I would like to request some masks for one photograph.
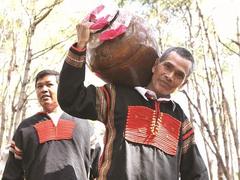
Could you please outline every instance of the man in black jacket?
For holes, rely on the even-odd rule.
[[[105,146],[100,167],[99,176],[99,180],[178,180],[179,178],[183,180],[208,180],[208,172],[196,145],[194,138],[194,132],[192,124],[187,118],[182,109],[178,104],[171,99],[171,93],[184,85],[192,71],[194,63],[193,57],[189,51],[181,47],[174,47],[167,49],[157,61],[152,68],[153,75],[149,84],[145,87],[129,87],[111,84],[107,84],[102,87],[96,87],[92,85],[85,87],[83,83],[85,79],[86,49],[90,34],[90,23],[83,22],[77,25],[77,30],[78,42],[71,47],[60,74],[60,82],[58,92],[58,99],[61,107],[69,114],[82,118],[97,119],[104,123],[106,128],[105,141]]]
[[[88,121],[79,119],[63,112],[58,105],[57,96],[57,90],[59,79],[59,73],[52,70],[43,70],[37,74],[36,78],[35,87],[39,103],[42,107],[41,111],[22,121],[18,127],[15,133],[11,143],[9,155],[2,178],[2,180],[83,180],[94,179],[98,174],[97,170],[98,166],[98,161],[100,150],[100,146],[92,140],[94,135],[93,127]]]

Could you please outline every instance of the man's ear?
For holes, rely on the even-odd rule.
[[[152,67],[152,73],[154,73],[156,65],[154,64]]]
[[[158,57],[155,61],[154,65],[152,67],[152,72],[153,74],[155,70],[157,65],[158,65],[160,61],[159,62],[159,58]]]

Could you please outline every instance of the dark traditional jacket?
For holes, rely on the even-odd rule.
[[[98,158],[100,151],[100,147],[96,144],[91,146],[90,139],[93,134],[93,128],[88,121],[82,120],[71,116],[65,113],[59,119],[57,126],[55,126],[49,116],[44,113],[38,113],[21,122],[14,135],[11,145],[9,155],[2,178],[2,180],[78,180],[86,180],[91,176],[97,176],[97,170]]]
[[[183,180],[208,180],[208,173],[194,140],[194,133],[192,125],[179,105],[172,101],[148,101],[137,91],[133,88],[107,84],[102,87],[96,87],[92,85],[84,87],[85,71],[85,52],[79,52],[72,46],[64,63],[60,76],[60,82],[58,92],[58,98],[61,108],[68,113],[77,117],[93,119],[97,119],[103,122],[106,128],[104,152],[100,162],[99,179],[102,180],[178,180],[179,176]]]

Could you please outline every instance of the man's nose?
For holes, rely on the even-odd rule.
[[[172,71],[167,73],[166,72],[166,76],[167,80],[169,80],[173,81],[174,77],[174,72]]]
[[[45,84],[43,87],[42,85],[41,92],[45,92],[49,89],[48,88]]]

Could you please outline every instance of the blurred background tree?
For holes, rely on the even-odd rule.
[[[240,65],[240,28],[239,21],[240,13],[238,9],[240,3],[236,0],[229,1],[199,0],[121,0],[109,1],[91,0],[91,4],[81,0],[66,1],[62,0],[23,0],[19,1],[15,0],[2,1],[0,9],[0,92],[0,138],[1,152],[3,152],[11,140],[13,133],[20,121],[39,110],[34,90],[33,78],[38,71],[45,68],[60,70],[69,46],[76,40],[75,31],[75,25],[91,10],[101,3],[108,5],[116,3],[120,6],[148,19],[156,31],[156,36],[161,52],[170,46],[184,46],[192,52],[197,62],[194,74],[190,78],[188,85],[178,93],[174,93],[174,98],[181,105],[196,128],[197,137],[200,142],[201,150],[209,169],[211,180],[235,180],[240,179],[240,151],[239,144],[240,134],[239,114],[240,100],[237,95],[240,91],[240,87],[238,78]],[[89,72],[87,83],[99,83],[99,79]]]

